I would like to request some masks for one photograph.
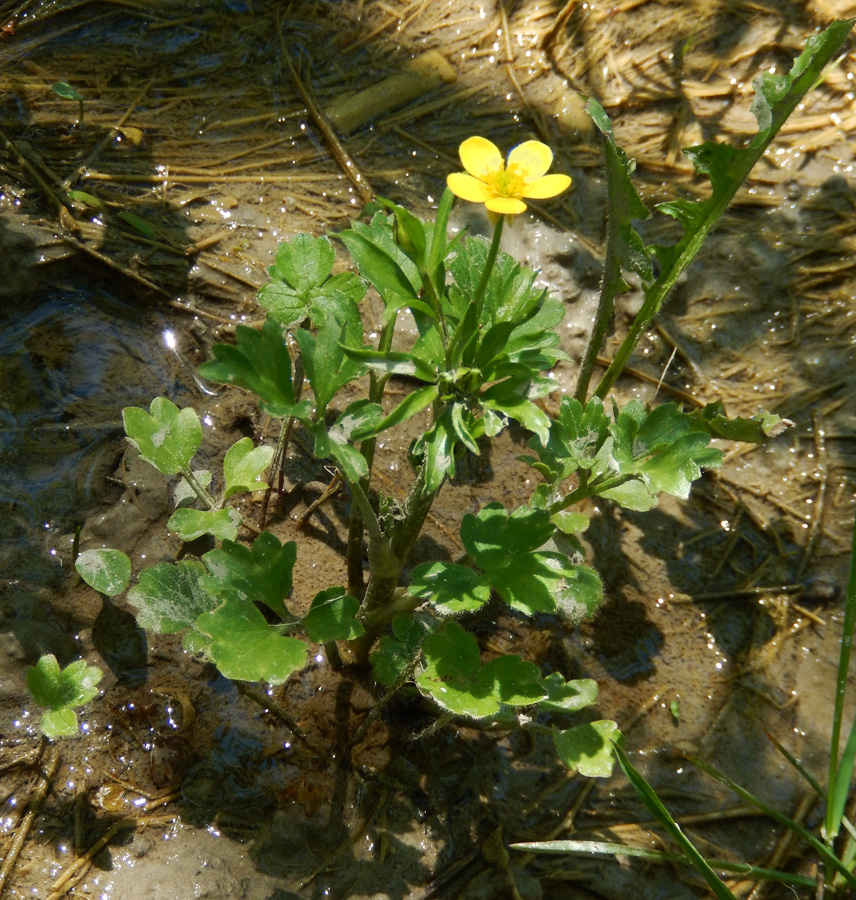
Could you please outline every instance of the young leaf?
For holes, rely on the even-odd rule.
[[[711,197],[699,200],[680,199],[658,205],[659,210],[677,219],[683,227],[684,235],[678,243],[669,247],[652,247],[662,270],[654,283],[643,285],[645,297],[642,307],[596,390],[597,396],[605,397],[626,365],[631,353],[673,286],[699,250],[707,235],[719,220],[739,188],[789,116],[817,81],[824,68],[838,53],[854,24],[853,19],[835,21],[822,32],[811,37],[787,75],[762,74],[753,81],[756,93],[751,108],[760,129],[749,145],[741,149],[708,141],[704,145],[683,150],[698,172],[711,178]]]
[[[707,432],[712,436],[747,443],[764,443],[768,438],[777,436],[794,424],[787,419],[783,419],[777,415],[763,411],[748,419],[740,417],[733,419],[727,417],[721,400],[688,413],[692,426]]]
[[[84,99],[80,93],[71,85],[66,82],[56,82],[52,88],[53,92],[62,98],[77,101],[81,101]]]
[[[127,589],[130,580],[131,568],[131,562],[128,556],[121,551],[110,549],[96,549],[80,552],[75,561],[75,567],[78,573],[87,584],[99,593],[112,597],[122,593]]]
[[[393,240],[391,223],[383,213],[377,212],[368,226],[355,221],[350,228],[335,235],[344,243],[362,275],[373,285],[384,301],[388,318],[402,306],[409,305],[411,301],[417,301],[422,286],[418,270],[413,262]]]
[[[268,487],[267,483],[261,480],[262,473],[269,465],[273,455],[273,448],[268,446],[253,447],[253,440],[246,436],[230,447],[225,456],[223,466],[226,485],[224,499],[239,491],[250,491],[263,490]]]
[[[206,590],[202,582],[206,570],[198,560],[187,559],[172,563],[162,563],[144,570],[140,575],[138,584],[129,591],[128,599],[138,609],[137,622],[141,628],[165,634],[177,633],[191,628],[191,633],[185,637],[185,648],[190,650],[189,643],[198,649],[200,635],[196,631],[195,620],[203,613],[211,611],[221,603],[213,594]]]
[[[463,518],[460,533],[466,551],[477,565],[486,570],[503,568],[514,555],[523,555],[544,545],[554,532],[554,528],[546,512],[522,507],[509,514],[502,504],[494,502],[481,509],[476,515],[468,514]]]
[[[611,775],[614,763],[613,750],[613,742],[619,735],[616,723],[608,720],[600,720],[561,731],[555,728],[553,732],[554,744],[563,763],[572,771],[577,771],[587,777],[607,777]]]
[[[253,604],[239,599],[228,598],[217,609],[199,616],[196,622],[197,628],[212,639],[206,651],[225,677],[236,680],[261,681],[277,684],[285,682],[291,673],[306,664],[307,648],[302,640],[280,635],[265,619],[263,615]]]
[[[351,640],[365,633],[356,616],[359,609],[359,601],[347,595],[343,587],[331,587],[318,593],[313,600],[310,608],[302,622],[310,639],[317,643],[338,640]]]
[[[275,265],[267,269],[273,281],[260,289],[259,304],[284,328],[290,328],[308,317],[315,326],[332,314],[357,342],[361,340],[362,326],[357,305],[366,292],[359,278],[351,272],[329,277],[336,255],[327,237],[316,238],[307,234],[298,234],[289,242],[279,244]]]
[[[432,404],[439,394],[439,389],[437,385],[426,385],[425,387],[419,388],[406,396],[404,400],[386,417],[377,423],[372,433],[366,437],[372,437],[407,420]]]
[[[446,408],[429,431],[422,436],[414,447],[414,454],[422,456],[422,464],[425,469],[425,480],[424,493],[431,493],[440,489],[446,476],[453,478],[455,473],[454,449],[456,442],[456,437],[452,423],[450,409]]]
[[[546,695],[537,667],[516,656],[504,656],[496,658],[482,667],[475,639],[459,625],[449,621],[442,630],[427,637],[422,645],[425,666],[416,679],[417,685],[440,705],[452,713],[477,718],[486,718],[498,712],[502,705],[531,705]]]
[[[399,615],[394,618],[392,624],[393,635],[384,635],[380,640],[377,648],[371,656],[374,678],[380,683],[388,687],[393,685],[418,656],[423,640],[440,624],[438,620],[429,619],[422,615]]]
[[[180,409],[168,399],[160,397],[152,401],[149,413],[138,407],[128,407],[123,410],[123,419],[125,431],[129,440],[139,451],[142,458],[166,475],[173,475],[185,470],[201,444],[202,432],[198,416],[192,408]]]
[[[252,328],[240,325],[235,330],[236,345],[217,343],[213,348],[214,359],[202,364],[198,370],[202,377],[218,382],[233,384],[256,393],[260,400],[260,408],[270,416],[305,418],[308,414],[311,404],[307,401],[296,403],[293,390],[291,357],[284,339],[281,326],[271,317],[265,321],[261,334]]]
[[[103,674],[99,668],[87,666],[84,660],[74,661],[61,670],[55,655],[49,654],[41,657],[35,666],[28,668],[26,676],[27,687],[35,702],[44,710],[41,721],[41,728],[44,735],[50,739],[73,734],[77,732],[77,719],[73,708],[86,704],[98,694],[97,686]]]
[[[183,541],[191,541],[204,535],[209,534],[220,540],[232,540],[236,539],[241,520],[240,514],[232,507],[226,509],[214,510],[200,510],[185,508],[179,509],[174,512],[167,523],[167,529],[176,532]]]
[[[335,252],[328,238],[323,236],[317,238],[305,233],[299,233],[292,238],[290,242],[281,242],[277,250],[276,261],[269,269],[270,277],[283,281],[299,294],[307,297],[312,289],[320,286],[328,279],[335,260]]]
[[[294,335],[300,348],[305,371],[315,396],[315,419],[319,421],[335,393],[347,383],[361,376],[364,370],[362,363],[345,355],[346,329],[331,315],[318,327],[317,338],[304,329],[299,329]]]
[[[203,578],[203,585],[214,595],[221,597],[230,596],[252,602],[262,602],[285,621],[291,618],[283,603],[292,591],[292,571],[296,560],[297,546],[294,541],[283,544],[270,532],[262,532],[254,541],[252,549],[231,540],[224,540],[222,546],[204,554],[202,560],[211,576]]]
[[[492,386],[479,397],[479,403],[483,408],[502,413],[514,419],[538,437],[541,442],[546,444],[549,439],[550,419],[543,411],[525,396],[521,395],[520,390],[525,391],[526,384],[515,383],[511,378]]]
[[[597,700],[598,692],[597,683],[592,679],[582,679],[567,681],[558,673],[553,673],[543,679],[542,683],[547,693],[546,697],[537,703],[538,709],[558,713],[572,713],[594,704]]]
[[[443,562],[421,564],[414,569],[408,590],[411,595],[428,599],[441,615],[448,615],[473,611],[484,605],[490,599],[490,588],[473,569]]]
[[[548,440],[542,443],[536,435],[528,445],[537,452],[540,463],[539,470],[553,483],[562,481],[579,469],[590,470],[595,464],[597,455],[609,436],[610,422],[603,410],[602,400],[593,397],[584,407],[577,400],[564,396],[561,402],[559,412],[551,424]]]

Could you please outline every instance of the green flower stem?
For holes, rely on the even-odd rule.
[[[479,282],[474,293],[473,302],[478,310],[480,310],[484,294],[497,257],[501,240],[505,218],[502,214],[494,228],[492,239],[485,265]]]
[[[365,592],[363,564],[363,535],[364,531],[363,514],[360,503],[356,502],[351,507],[346,553],[348,585],[349,595],[361,600]],[[372,438],[360,443],[360,451],[366,461],[369,473],[359,484],[364,496],[368,496],[376,444],[376,439]],[[382,376],[370,371],[369,401],[373,403],[381,403],[388,376]],[[396,322],[396,316],[382,328],[378,346],[379,351],[386,352],[391,346]]]
[[[582,404],[586,404],[590,380],[597,356],[606,337],[614,312],[615,297],[622,289],[618,265],[609,262],[618,258],[621,238],[617,232],[616,224],[611,217],[607,217],[607,238],[600,295],[592,329],[589,335],[578,375],[574,398]],[[606,208],[611,209],[616,201],[613,195],[616,190],[615,180],[607,178],[607,190],[611,194]]]
[[[212,510],[220,508],[222,504],[219,504],[214,498],[199,482],[195,477],[189,467],[182,470],[182,474],[191,488],[208,510]]]
[[[587,498],[618,487],[635,477],[633,474],[623,474],[610,477],[597,478],[590,483],[582,484],[565,496],[548,507],[547,511],[551,516]]]

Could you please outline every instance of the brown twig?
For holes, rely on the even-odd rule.
[[[48,744],[41,765],[38,781],[29,803],[27,811],[19,824],[0,871],[0,894],[2,894],[7,880],[22,850],[28,834],[44,800],[59,765],[60,754],[56,744]]]

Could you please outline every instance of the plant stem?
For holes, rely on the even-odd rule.
[[[840,648],[829,755],[829,776],[827,790],[827,811],[824,826],[824,837],[829,845],[839,833],[845,798],[838,799],[839,749],[844,700],[852,648],[854,628],[856,624],[856,524],[854,524],[850,566]]]
[[[347,541],[347,569],[349,594],[361,601],[365,592],[363,564],[363,536],[364,528],[362,511],[359,503],[354,503],[351,508]],[[364,494],[368,496],[376,444],[376,439],[372,438],[360,443],[360,451],[366,461],[369,474],[359,481]],[[381,404],[385,386],[388,378],[373,371],[370,373],[369,402]],[[382,352],[388,351],[391,347],[396,321],[395,316],[383,327],[377,349]]]
[[[181,472],[191,488],[204,505],[210,510],[216,509],[220,506],[213,497],[200,483],[193,474],[191,470],[187,467]]]
[[[502,214],[494,227],[492,239],[482,274],[475,291],[473,299],[476,309],[480,311],[482,300],[492,271],[497,257],[501,240],[505,218]]]
[[[424,466],[420,471],[403,504],[402,518],[396,525],[389,540],[390,553],[383,566],[377,567],[373,565],[359,617],[365,631],[364,639],[359,639],[365,651],[396,614],[411,602],[417,605],[419,601],[409,598],[404,602],[396,602],[396,590],[402,569],[421,530],[427,515],[438,491],[424,493]]]

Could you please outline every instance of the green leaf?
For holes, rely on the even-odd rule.
[[[310,608],[302,622],[310,639],[317,643],[338,640],[351,640],[363,634],[364,630],[356,617],[360,605],[358,600],[346,594],[344,587],[330,587],[318,593],[313,600]]]
[[[269,268],[270,276],[284,282],[294,289],[298,294],[307,296],[312,289],[321,286],[329,276],[335,261],[335,252],[328,238],[323,236],[317,238],[305,233],[299,233],[292,238],[290,242],[282,242],[278,247],[275,264]]]
[[[545,475],[552,482],[562,481],[578,469],[589,470],[594,466],[599,452],[609,436],[610,422],[603,410],[602,400],[593,397],[584,407],[576,400],[564,395],[558,414],[551,424],[548,440],[544,443],[536,436],[530,442],[530,447],[537,452]]]
[[[205,567],[197,560],[188,559],[172,563],[162,563],[144,570],[140,575],[138,583],[129,593],[128,600],[138,609],[137,622],[140,627],[155,632],[168,634],[191,630],[185,637],[185,649],[199,650],[206,642],[196,629],[195,622],[200,614],[212,611],[221,601],[204,587]]]
[[[531,552],[527,554],[518,554],[502,568],[491,568],[486,574],[491,584],[507,604],[528,616],[538,612],[556,612],[559,607],[559,598],[576,576],[580,567],[573,565],[567,557],[558,552]]]
[[[262,286],[258,295],[258,303],[266,312],[270,320],[276,322],[280,328],[289,328],[304,321],[309,316],[309,300],[295,291],[292,287],[281,281],[273,281]]]
[[[442,562],[420,564],[413,570],[411,583],[408,590],[411,595],[428,599],[443,616],[473,611],[484,605],[490,599],[490,588],[472,568]]]
[[[481,667],[478,647],[474,638],[460,626],[449,621],[442,630],[428,636],[422,644],[424,667],[416,679],[417,685],[443,708],[454,714],[478,718],[490,717],[499,711],[502,705],[531,705],[545,696],[546,692],[540,682],[540,674],[536,666],[515,656],[502,656]]]
[[[157,238],[157,231],[144,219],[129,210],[122,210],[117,213],[117,218],[124,222],[144,237],[151,239]]]
[[[152,400],[149,413],[138,407],[126,407],[123,411],[124,428],[130,442],[139,450],[141,457],[164,474],[173,475],[185,470],[201,444],[202,432],[198,416],[192,408],[180,409],[168,399],[161,397]]]
[[[35,666],[28,667],[26,677],[27,687],[35,702],[44,710],[41,725],[44,735],[51,739],[76,733],[78,722],[73,708],[86,704],[98,694],[97,686],[103,674],[99,668],[87,666],[84,660],[74,661],[61,670],[56,657],[50,654],[41,657]]]
[[[87,206],[100,210],[104,210],[104,205],[98,197],[83,191],[73,190],[67,192],[67,195],[72,201],[85,204]]]
[[[210,575],[202,580],[207,590],[220,598],[230,596],[252,602],[262,602],[285,621],[291,618],[283,603],[292,591],[292,573],[297,553],[297,545],[294,541],[283,544],[270,532],[262,532],[256,538],[251,548],[230,540],[224,540],[222,546],[204,554],[202,560]]]
[[[546,512],[522,507],[509,514],[502,504],[494,502],[481,509],[476,515],[468,514],[464,516],[460,531],[462,541],[467,552],[476,564],[486,570],[502,568],[509,562],[510,557],[519,554],[523,555],[544,545],[555,530]]]
[[[298,639],[280,635],[274,627],[269,625],[255,605],[239,599],[227,598],[219,608],[198,617],[196,627],[212,639],[206,651],[225,677],[233,680],[266,681],[271,684],[283,684],[292,672],[303,667],[307,657],[307,645]]]
[[[381,213],[376,213],[369,226],[355,221],[350,228],[335,235],[344,243],[362,275],[374,286],[384,301],[388,316],[403,305],[409,305],[411,301],[417,301],[422,286],[418,271],[414,263],[396,244],[393,238],[390,220]]]
[[[592,617],[603,600],[603,586],[599,574],[593,569],[584,565],[573,565],[564,569],[563,576],[563,583],[559,586],[556,596],[557,611],[561,618],[573,625],[579,625],[583,620]]]
[[[97,549],[80,552],[75,561],[75,568],[82,579],[91,587],[100,593],[111,597],[120,594],[126,590],[130,581],[131,567],[131,562],[128,556],[121,551],[112,549]]]
[[[272,318],[267,318],[261,332],[239,324],[235,330],[236,346],[219,343],[213,346],[214,359],[201,365],[198,371],[203,377],[216,382],[232,384],[254,392],[259,397],[261,410],[272,416],[306,418],[311,407],[308,401],[298,403],[295,399],[292,380],[292,362],[280,325]]]
[[[551,521],[559,531],[566,535],[574,535],[584,532],[588,527],[590,523],[589,517],[584,513],[563,510],[551,516]]]
[[[369,368],[384,373],[416,378],[433,384],[437,381],[438,375],[437,369],[412,353],[400,351],[378,351],[366,348],[346,348],[345,352],[348,356],[363,363]]]
[[[700,409],[694,410],[688,414],[692,425],[715,437],[747,443],[763,443],[769,438],[774,437],[791,427],[793,423],[774,414],[763,411],[749,419],[740,417],[733,419],[727,417],[721,399]]]
[[[167,528],[171,531],[176,532],[183,541],[191,541],[204,535],[209,534],[220,540],[232,540],[236,538],[241,521],[241,517],[235,508],[231,508],[216,510],[200,510],[185,508],[179,509],[174,512],[167,523]]]
[[[327,237],[316,238],[306,234],[298,234],[291,241],[280,243],[275,264],[268,269],[272,282],[263,286],[259,294],[259,304],[284,328],[289,328],[309,318],[316,327],[331,315],[344,327],[351,341],[359,343],[362,337],[362,324],[357,305],[365,293],[365,286],[354,273],[341,273],[331,277],[330,273],[335,259],[335,253]]]
[[[508,254],[500,251],[488,280],[478,318],[478,324],[483,328],[501,322],[513,322],[517,325],[535,312],[546,295],[546,291],[533,287],[538,273],[524,267]],[[473,236],[464,241],[448,267],[455,281],[448,295],[458,319],[462,317],[474,294],[487,260],[489,242],[483,238]]]
[[[392,624],[393,635],[383,635],[371,656],[374,679],[388,687],[392,686],[418,656],[423,640],[440,623],[436,620],[429,619],[421,615],[399,615],[394,618]]]
[[[592,705],[597,701],[598,691],[597,683],[592,679],[582,679],[567,681],[558,673],[553,673],[543,679],[543,685],[547,693],[546,697],[538,702],[538,709],[558,713],[572,713]]]
[[[331,399],[340,388],[363,374],[364,368],[362,363],[347,356],[342,342],[346,340],[346,328],[330,315],[318,328],[317,337],[300,328],[295,334],[295,338],[300,348],[305,372],[315,396],[315,413],[316,421],[320,421]]]
[[[710,435],[693,430],[693,423],[689,416],[679,411],[674,403],[665,404],[647,414],[639,401],[631,401],[619,413],[611,429],[614,440],[612,446],[605,444],[601,451],[603,469],[612,468],[620,474],[638,475],[653,496],[663,491],[686,500],[688,496],[692,482],[701,476],[701,467],[715,467],[721,465],[722,457],[721,451],[708,447]],[[619,499],[615,492],[604,491],[603,496]]]
[[[268,487],[267,483],[261,480],[261,475],[270,463],[273,456],[273,448],[265,446],[254,447],[252,439],[245,436],[230,447],[225,456],[223,466],[226,485],[224,499],[239,491],[250,491],[263,490]]]
[[[479,397],[479,403],[483,408],[503,413],[518,422],[537,436],[545,444],[549,440],[550,420],[546,413],[524,396],[520,395],[514,385],[506,381],[492,386]]]
[[[52,87],[53,92],[62,98],[77,101],[81,101],[84,99],[81,94],[66,82],[56,82]]]
[[[411,393],[387,416],[377,423],[372,434],[367,437],[372,437],[407,420],[432,404],[439,394],[439,389],[437,385],[426,385],[425,387],[419,388]]]
[[[619,736],[616,723],[608,720],[601,720],[573,727],[564,731],[554,729],[553,736],[556,749],[563,763],[572,771],[578,771],[582,775],[589,777],[610,777],[614,762],[612,742]]]
[[[425,469],[425,480],[424,493],[430,493],[439,490],[446,476],[453,478],[455,473],[454,449],[456,442],[456,437],[452,423],[450,409],[446,408],[428,432],[417,442],[414,452],[422,456],[422,464]]]

